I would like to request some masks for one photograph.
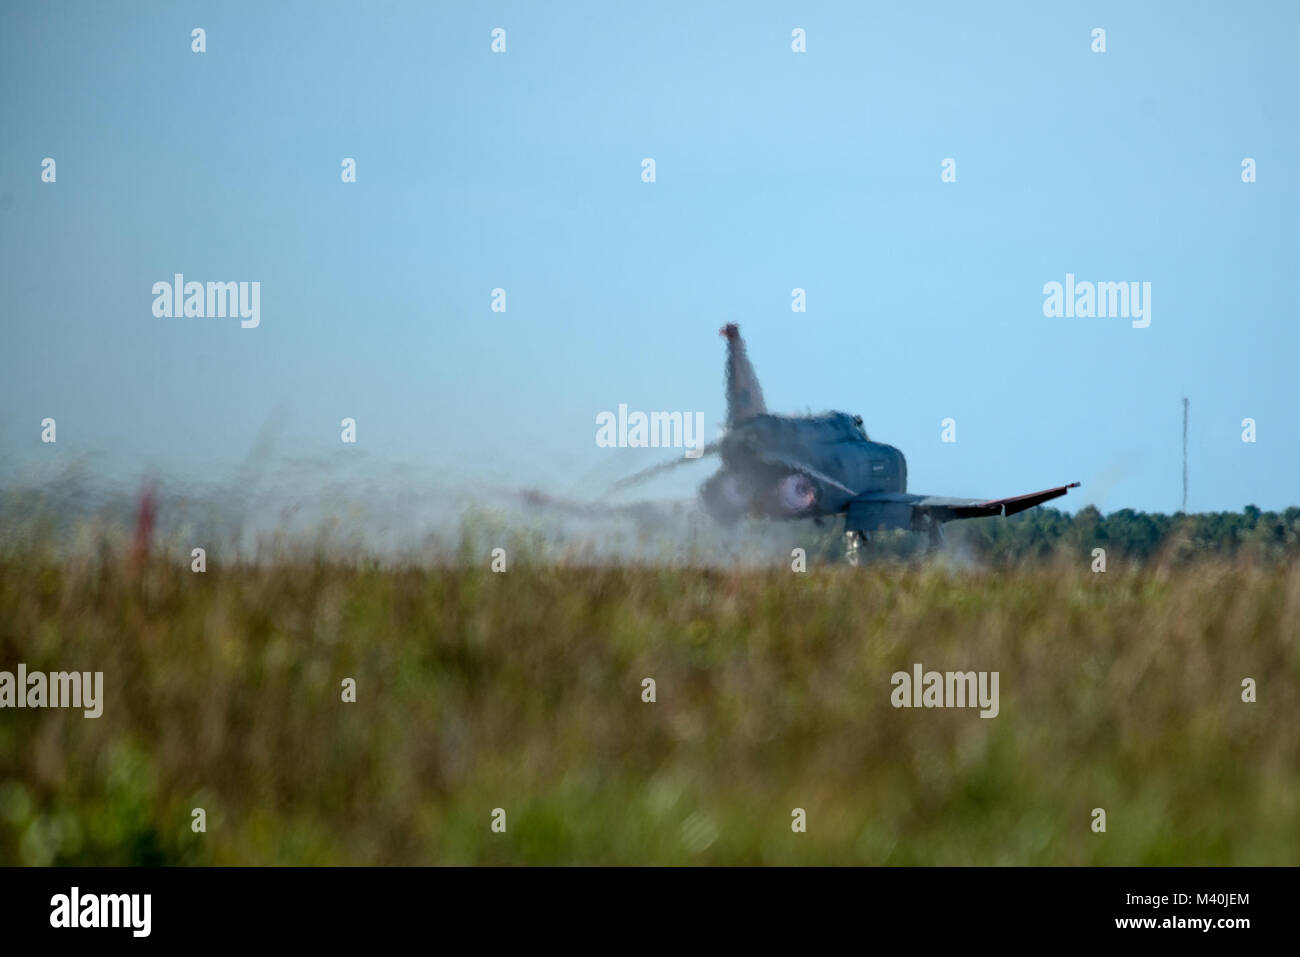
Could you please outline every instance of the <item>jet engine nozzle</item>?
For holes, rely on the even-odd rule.
[[[701,495],[707,509],[717,520],[726,524],[734,522],[749,511],[754,500],[754,491],[750,483],[737,472],[723,471],[711,477],[701,488]]]
[[[808,476],[794,472],[780,479],[776,487],[776,498],[778,509],[783,513],[790,515],[800,514],[812,508],[817,500],[817,488]]]

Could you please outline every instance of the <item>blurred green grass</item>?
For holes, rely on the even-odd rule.
[[[76,711],[0,710],[0,864],[1300,864],[1300,565],[1207,561],[1090,573],[1087,558],[993,572],[891,562],[855,569],[813,563],[808,572],[513,564],[505,575],[465,565],[420,569],[296,559],[235,567],[211,562],[206,575],[157,560],[137,569],[106,554],[57,561],[10,552],[0,562],[0,669],[104,671],[104,716],[91,721]],[[894,710],[889,676],[917,662],[932,670],[1000,671],[1001,715],[981,720],[975,710]],[[1241,702],[1242,677],[1257,679],[1259,702]],[[807,834],[791,833],[791,809],[807,809]],[[1106,808],[1108,833],[1090,831],[1092,808]],[[193,807],[206,809],[207,833],[190,831]],[[506,809],[507,833],[490,831],[492,809]],[[341,701],[341,681],[356,678],[357,703]],[[656,679],[657,702],[641,701],[642,678]]]

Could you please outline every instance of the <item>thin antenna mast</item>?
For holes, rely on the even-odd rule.
[[[1188,434],[1189,398],[1183,397],[1183,485],[1182,508],[1183,513],[1187,513],[1188,487]]]

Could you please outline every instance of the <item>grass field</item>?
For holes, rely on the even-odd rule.
[[[0,565],[0,669],[103,671],[106,694],[102,718],[64,710],[0,710],[0,863],[401,864],[1300,864],[1300,565],[1198,564],[1091,573],[1084,558],[1013,571],[954,571],[922,564],[736,571],[519,565],[502,574],[461,566],[412,570],[303,561],[209,569],[204,575],[157,560],[139,569],[109,555],[57,562],[9,553]],[[890,675],[920,662],[926,669],[1000,672],[1000,715],[982,720],[974,710],[892,708]],[[1242,678],[1257,680],[1258,702],[1242,702]],[[792,832],[792,809],[806,809],[807,833]],[[1106,833],[1092,832],[1092,808],[1106,809]],[[206,832],[191,830],[192,808],[205,809]],[[642,701],[643,678],[656,679],[656,702]],[[342,701],[343,679],[356,679],[356,703]],[[490,829],[493,809],[505,809],[506,832]]]

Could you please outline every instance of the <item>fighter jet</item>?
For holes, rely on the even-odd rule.
[[[988,499],[954,498],[908,493],[906,457],[897,448],[869,439],[860,416],[835,411],[806,417],[769,414],[737,324],[728,324],[719,331],[726,340],[727,427],[721,438],[703,449],[703,454],[718,454],[722,468],[701,485],[700,496],[707,511],[720,522],[731,523],[746,515],[782,519],[825,519],[843,514],[850,560],[855,562],[858,545],[880,530],[901,529],[928,534],[932,548],[941,544],[943,524],[956,519],[1015,514],[1064,495],[1079,482],[1008,498]],[[617,484],[619,489],[692,460],[683,459],[655,466]]]

